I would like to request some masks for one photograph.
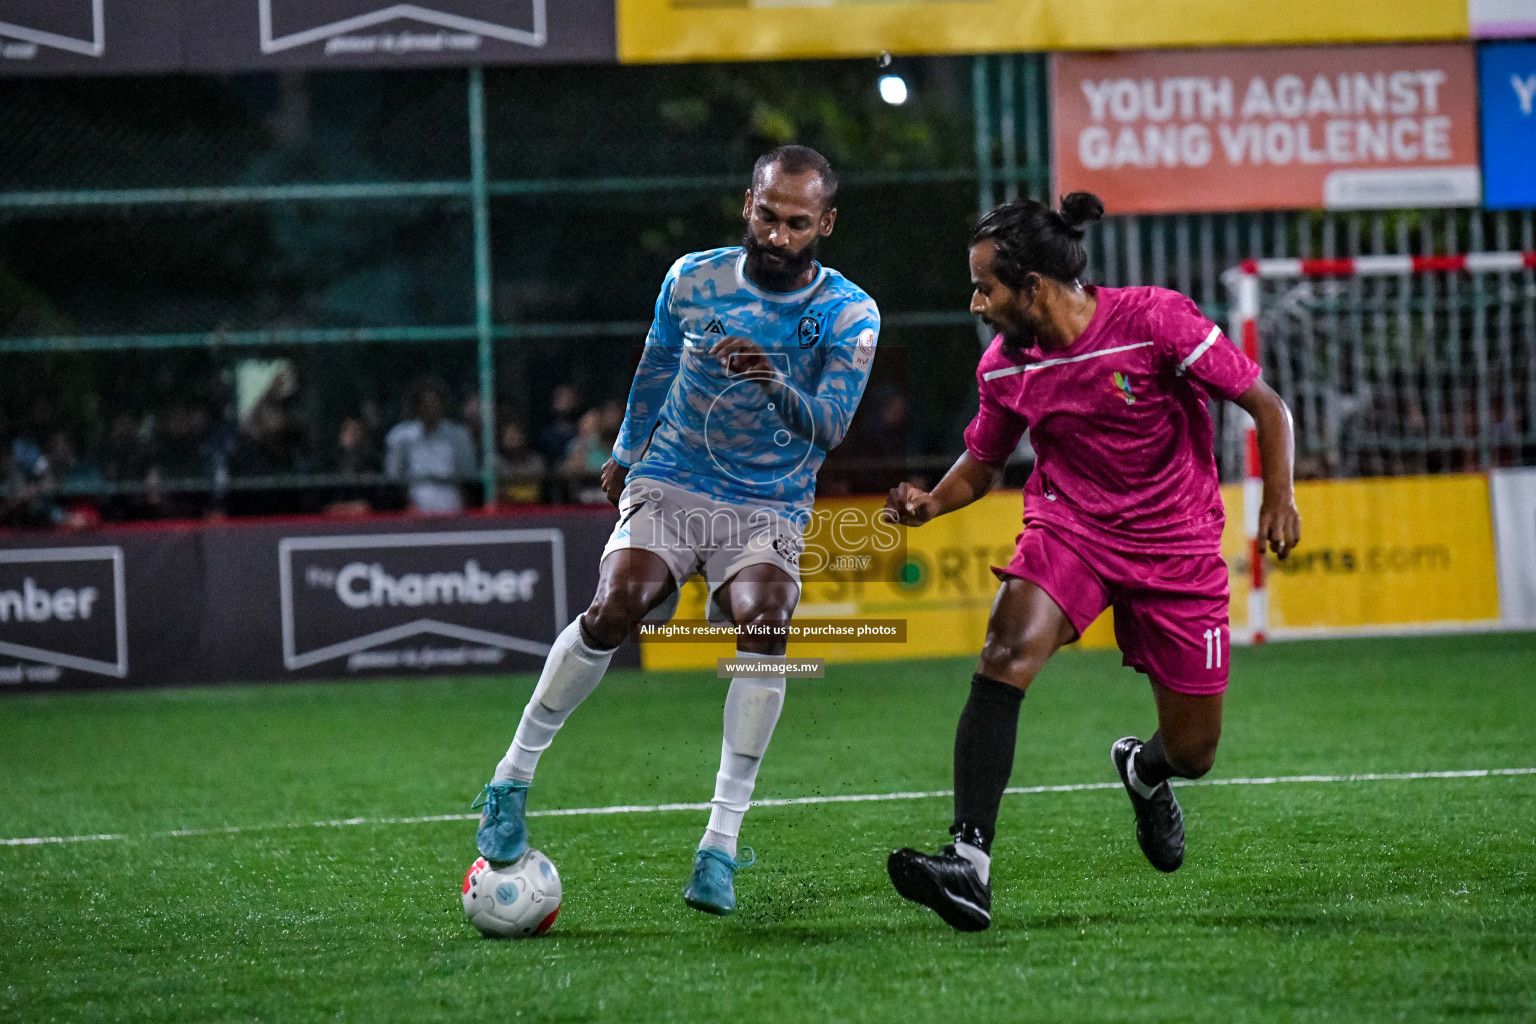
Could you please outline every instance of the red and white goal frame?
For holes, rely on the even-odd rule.
[[[1285,258],[1247,259],[1222,276],[1235,295],[1229,322],[1229,336],[1238,342],[1247,356],[1262,365],[1259,323],[1263,279],[1337,278],[1406,276],[1427,273],[1498,273],[1536,269],[1536,252],[1504,251],[1435,256],[1388,255],[1319,259]],[[1243,517],[1250,564],[1250,589],[1248,599],[1248,628],[1232,638],[1237,642],[1264,643],[1270,627],[1263,554],[1257,531],[1262,489],[1258,443],[1253,422],[1248,418],[1244,430]]]

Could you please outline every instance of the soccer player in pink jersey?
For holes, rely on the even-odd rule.
[[[1282,560],[1299,541],[1300,523],[1293,496],[1290,412],[1251,362],[1185,295],[1155,287],[1106,288],[1079,283],[1087,261],[1082,226],[1103,216],[1103,204],[1093,194],[1072,193],[1058,211],[1031,200],[1006,203],[983,216],[970,240],[971,309],[999,332],[977,366],[980,409],[965,433],[966,451],[930,493],[903,482],[890,493],[886,515],[913,527],[972,503],[991,490],[1026,428],[1038,458],[1024,490],[1024,524],[1012,562],[995,571],[1001,582],[956,738],[953,843],[934,856],[903,848],[890,854],[888,872],[899,894],[934,910],[957,930],[983,930],[991,921],[990,855],[1001,798],[1011,774],[1020,709],[1026,690],[1055,651],[1074,640],[1109,606],[1125,663],[1150,677],[1159,726],[1147,743],[1128,736],[1112,744],[1111,759],[1134,808],[1138,843],[1153,866],[1168,873],[1182,865],[1184,846],[1183,818],[1168,779],[1202,777],[1214,764],[1229,664],[1228,575],[1219,547],[1224,520],[1207,400],[1233,401],[1255,419],[1264,477],[1258,536]]]

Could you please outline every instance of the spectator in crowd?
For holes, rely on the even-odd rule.
[[[209,445],[210,431],[210,417],[207,407],[195,401],[179,401],[169,406],[158,419],[158,427],[152,459],[153,464],[165,478],[177,480],[201,480],[211,478],[213,466]]]
[[[460,414],[460,421],[468,433],[470,438],[472,450],[478,454],[481,450],[481,415],[482,405],[477,387],[467,393],[461,405]]]
[[[21,521],[25,504],[23,482],[17,478],[11,444],[0,435],[0,529],[24,525]]]
[[[211,488],[214,468],[210,439],[210,417],[207,407],[194,400],[177,400],[135,426],[131,433],[125,425],[118,446],[124,453],[123,464],[131,470],[121,478],[121,482],[144,484],[144,490],[122,496],[119,514],[112,518],[154,519],[199,517],[206,512],[209,504],[208,490],[197,486],[206,481]]]
[[[908,454],[908,406],[906,396],[892,388],[883,392],[872,410],[873,416],[858,454],[874,464],[869,468],[884,472],[888,479],[893,473],[900,475],[906,470],[905,460]],[[879,493],[878,484],[873,489],[867,484],[859,488],[861,493]]]
[[[611,455],[613,443],[622,424],[623,408],[615,401],[589,410],[579,418],[576,437],[568,447],[562,468],[566,475],[574,478],[596,474]]]
[[[623,424],[626,408],[625,402],[617,399],[609,399],[599,409],[599,429],[601,436],[608,439],[606,445],[610,455],[612,446],[617,440]]]
[[[29,436],[17,436],[11,444],[11,453],[14,471],[26,480],[33,482],[41,482],[48,479],[50,466],[41,446]]]
[[[44,528],[60,524],[65,516],[54,500],[55,483],[48,460],[41,450],[29,437],[18,436],[8,445],[3,446],[3,459],[0,463],[0,481],[4,484],[6,495],[0,502],[0,526],[24,528]]]
[[[339,426],[329,471],[340,476],[361,478],[381,472],[381,460],[365,422],[359,414],[344,418]],[[324,492],[321,504],[324,514],[337,516],[364,515],[386,506],[386,499],[377,484],[359,480],[339,483]]]
[[[880,458],[904,459],[908,452],[908,405],[905,395],[894,391],[885,396],[880,406],[875,435],[877,453]]]
[[[143,480],[143,490],[130,497],[128,502],[129,518],[142,520],[191,518],[201,514],[204,510],[196,495],[191,495],[179,490],[170,490],[166,488],[167,479],[158,465],[151,465]]]
[[[614,399],[588,411],[579,419],[577,435],[570,445],[561,470],[570,481],[578,501],[585,503],[596,503],[607,500],[606,495],[596,483],[598,474],[605,462],[609,459],[623,421],[624,406]]]
[[[577,423],[578,395],[570,384],[560,384],[553,389],[550,402],[551,420],[544,428],[540,436],[540,446],[549,465],[561,465],[565,463],[569,447],[578,433]]]
[[[59,429],[50,437],[45,454],[49,464],[52,478],[59,491],[58,502],[63,511],[62,524],[75,529],[81,529],[100,524],[101,516],[94,499],[78,495],[79,490],[96,490],[102,483],[101,473],[93,463],[78,454],[69,430]]]
[[[372,438],[362,417],[353,415],[346,417],[339,426],[333,464],[333,472],[349,475],[360,475],[378,472],[380,467],[380,459]]]
[[[229,472],[234,484],[244,479],[301,474],[309,468],[305,455],[306,429],[292,402],[298,383],[286,372],[276,378],[269,389],[247,411],[241,421],[239,438],[229,458]],[[231,488],[226,502],[230,515],[281,515],[311,510],[314,506],[305,504],[313,495],[298,485],[291,487]]]
[[[232,471],[236,477],[254,477],[278,475],[295,471],[298,467],[301,440],[296,424],[291,422],[288,410],[276,403],[262,403],[253,408],[241,425],[241,435],[232,457]]]
[[[507,417],[501,426],[497,454],[497,471],[501,486],[500,495],[503,500],[516,504],[536,503],[541,499],[543,478],[547,470],[545,458],[528,446],[526,434],[519,423]]]
[[[890,479],[906,479],[908,446],[907,432],[908,414],[906,397],[896,389],[887,387],[866,397],[846,440],[829,455],[817,482],[817,493],[824,496],[855,494],[876,494],[888,489]]]
[[[145,447],[141,440],[141,424],[137,417],[125,410],[113,415],[105,436],[98,450],[101,477],[106,484],[135,483],[141,480],[147,467]],[[109,521],[121,521],[131,517],[130,496],[121,492],[104,496],[101,505],[102,517]]]
[[[101,470],[103,478],[111,483],[140,479],[146,467],[145,447],[141,439],[141,424],[131,413],[124,411],[116,414],[113,418],[101,450]]]
[[[34,527],[52,526],[61,516],[54,499],[55,478],[44,450],[47,441],[55,429],[55,413],[52,405],[44,395],[38,395],[32,401],[27,419],[10,442],[10,465],[6,479],[15,503],[10,513],[12,525]]]
[[[79,455],[69,431],[59,428],[49,440],[45,454],[51,467],[55,479],[61,487],[83,489],[96,487],[102,482],[102,474],[95,464]]]
[[[20,454],[24,449],[34,453],[33,458],[41,458],[47,440],[57,428],[57,417],[55,409],[46,396],[38,395],[32,401],[26,423],[17,431],[12,443],[18,459],[23,458]]]
[[[410,408],[413,419],[397,424],[386,437],[385,470],[391,477],[407,482],[411,509],[428,514],[450,514],[462,511],[464,504],[459,480],[472,475],[476,469],[474,451],[468,431],[461,425],[443,418],[447,402],[446,388],[439,382],[428,380],[417,385],[411,397]]]

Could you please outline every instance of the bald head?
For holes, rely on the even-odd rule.
[[[832,209],[838,185],[837,177],[830,164],[821,154],[812,148],[798,145],[785,145],[777,148],[759,157],[753,167],[752,188],[757,192],[772,180],[814,178],[803,183],[803,188],[816,188],[822,210]]]

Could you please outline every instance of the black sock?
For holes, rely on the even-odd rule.
[[[1001,798],[1009,780],[1014,758],[1018,719],[1025,691],[976,673],[973,677],[970,695],[960,717],[956,736],[954,762],[955,816],[951,834],[988,852],[993,842]]]
[[[1134,759],[1135,772],[1138,780],[1150,787],[1154,787],[1170,778],[1181,774],[1168,762],[1160,730],[1138,749]]]

